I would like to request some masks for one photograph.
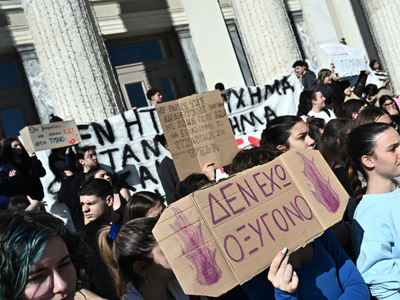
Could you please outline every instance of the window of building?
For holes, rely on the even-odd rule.
[[[17,54],[9,54],[0,56],[0,131],[4,132],[7,137],[18,137],[21,129],[28,125],[38,124],[39,120],[32,96],[21,60]]]
[[[21,111],[19,107],[16,107],[8,109],[0,110],[0,116],[1,124],[5,133],[7,137],[18,137],[19,135],[19,131],[26,126],[24,121],[22,115]]]
[[[15,86],[23,84],[22,83],[22,82],[18,69],[17,65],[15,61],[8,61],[10,62],[6,62],[0,63],[0,88]]]
[[[165,59],[174,57],[174,53],[169,38],[160,38],[162,39],[151,40],[106,47],[110,57],[110,59],[113,66],[119,66],[143,62],[147,62],[152,61]]]
[[[174,33],[163,33],[156,35],[134,38],[129,43],[125,40],[120,40],[108,41],[107,49],[112,63],[115,69],[123,97],[124,97],[127,109],[134,107],[144,107],[152,104],[146,97],[146,92],[151,88],[156,88],[160,90],[163,96],[163,101],[169,101],[193,94],[195,91],[187,65],[177,37]]]
[[[148,106],[148,103],[145,96],[143,87],[142,82],[137,82],[139,83],[133,83],[127,84],[125,85],[126,91],[130,101],[131,107],[139,107],[137,108]]]

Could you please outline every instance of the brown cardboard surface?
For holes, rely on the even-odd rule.
[[[24,146],[28,152],[33,152],[70,146],[80,143],[82,140],[79,134],[75,121],[71,120],[72,121],[56,122],[47,124],[43,124],[28,126],[24,127],[20,132]]]
[[[312,241],[328,228],[341,220],[348,201],[348,195],[319,152],[314,150],[293,149],[267,164],[247,170],[214,185],[198,191],[170,205],[161,216],[153,232],[159,244],[186,294],[202,295],[216,297],[231,289],[238,284],[242,284],[267,268],[277,253],[286,246],[292,252]]]
[[[213,162],[216,169],[230,163],[235,154],[238,152],[237,144],[227,116],[221,96],[219,91],[215,90],[207,93],[193,95],[173,101],[158,104],[156,108],[180,180],[184,179],[193,172],[201,173],[204,166],[207,163]]]

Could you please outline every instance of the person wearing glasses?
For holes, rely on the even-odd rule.
[[[379,98],[379,106],[383,109],[387,111],[391,116],[399,114],[399,110],[398,106],[392,97],[388,96],[389,95],[384,95]]]

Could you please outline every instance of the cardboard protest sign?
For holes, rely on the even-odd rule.
[[[186,294],[202,295],[216,297],[231,289],[238,284],[242,284],[267,268],[277,253],[286,246],[292,252],[312,241],[328,228],[342,219],[348,200],[348,195],[319,152],[314,150],[294,149],[282,155],[270,163],[247,170],[214,185],[198,191],[174,203],[165,210],[153,231],[156,238],[183,289]]]
[[[342,77],[357,75],[363,70],[368,70],[369,66],[365,60],[366,54],[361,51],[342,44],[326,43],[319,46],[330,56],[332,61],[335,65],[335,72],[340,74],[341,78]]]
[[[33,152],[70,146],[80,143],[82,141],[78,130],[75,121],[71,120],[72,121],[56,122],[47,124],[43,124],[28,126],[24,127],[20,132],[21,137],[23,141],[25,149],[29,152]]]
[[[158,104],[156,108],[169,148],[171,152],[178,175],[181,181],[194,172],[201,173],[204,166],[207,163],[213,162],[216,169],[230,163],[232,159],[238,150],[234,135],[219,91],[215,90],[210,92],[194,95],[169,102]]]

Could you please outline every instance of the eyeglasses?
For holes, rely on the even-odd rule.
[[[392,121],[389,125],[395,129],[397,131],[399,129],[399,125],[397,123],[393,122]]]
[[[394,101],[391,101],[393,102],[383,104],[383,105],[381,106],[386,107],[394,105]]]

